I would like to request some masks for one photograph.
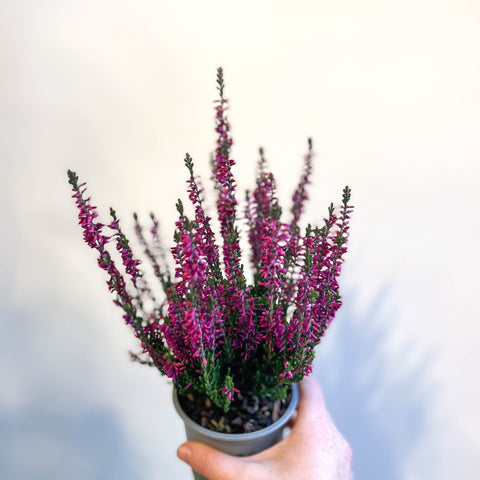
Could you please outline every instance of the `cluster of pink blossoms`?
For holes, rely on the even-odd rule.
[[[116,296],[114,302],[123,309],[126,322],[133,328],[143,350],[138,354],[132,354],[132,358],[155,367],[173,380],[179,392],[194,391],[209,396],[214,403],[227,410],[237,394],[286,392],[285,386],[310,374],[315,348],[341,304],[338,281],[349,231],[349,219],[353,208],[349,205],[350,189],[345,186],[341,206],[337,209],[331,204],[323,226],[315,228],[308,225],[302,236],[299,224],[308,197],[307,190],[312,169],[313,151],[310,139],[300,180],[293,195],[290,221],[284,223],[276,192],[276,183],[273,174],[267,171],[267,163],[261,149],[255,188],[246,194],[245,218],[251,250],[250,259],[253,281],[247,282],[242,261],[237,215],[236,183],[231,170],[235,163],[231,157],[232,138],[226,113],[227,101],[224,97],[223,71],[219,68],[217,80],[220,97],[215,106],[217,145],[212,164],[212,175],[217,193],[217,212],[221,244],[217,242],[211,222],[203,207],[203,190],[195,176],[191,157],[187,154],[185,161],[189,173],[188,196],[193,208],[193,218],[187,217],[180,199],[177,204],[179,216],[171,252],[175,266],[173,276],[168,267],[168,260],[160,240],[157,219],[151,214],[152,225],[147,235],[134,214],[135,230],[139,242],[166,294],[160,303],[156,301],[113,211],[111,224],[98,223],[96,209],[85,196],[85,184],[78,184],[76,173],[68,171],[69,180],[73,188],[86,243],[98,252],[98,264],[109,274],[108,287]],[[114,237],[127,279],[121,274],[107,248]],[[103,234],[105,228],[110,229],[111,235]]]

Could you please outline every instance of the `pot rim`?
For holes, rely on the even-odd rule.
[[[173,387],[173,400],[175,408],[177,412],[187,426],[195,430],[204,435],[212,437],[220,440],[229,442],[230,441],[234,442],[240,440],[249,440],[267,435],[272,432],[283,427],[291,417],[298,405],[299,393],[297,384],[293,383],[292,385],[292,394],[290,402],[282,416],[278,420],[267,427],[254,432],[244,433],[226,433],[213,431],[203,427],[190,418],[181,407],[176,389]]]

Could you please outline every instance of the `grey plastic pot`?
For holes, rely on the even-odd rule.
[[[299,395],[297,385],[293,383],[291,400],[283,415],[274,423],[268,427],[258,431],[250,433],[232,434],[215,432],[202,427],[193,421],[183,410],[179,402],[176,390],[173,388],[173,401],[177,412],[184,422],[187,439],[201,442],[226,453],[236,456],[246,456],[255,454],[270,447],[282,440],[283,428],[297,408]],[[194,471],[194,476],[195,480],[208,480],[203,476]]]

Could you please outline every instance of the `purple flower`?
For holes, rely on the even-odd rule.
[[[290,229],[293,236],[298,239],[299,237],[300,230],[298,225],[304,209],[304,204],[308,199],[308,195],[306,189],[307,184],[309,184],[312,171],[313,151],[313,146],[312,139],[308,138],[308,151],[304,158],[304,170],[300,179],[300,181],[293,195],[291,211],[292,215],[292,220],[290,225]]]
[[[303,234],[300,224],[308,193],[314,155],[310,138],[300,179],[292,197],[291,218],[289,222],[283,221],[275,177],[268,170],[263,148],[260,152],[254,190],[246,193],[244,213],[253,279],[249,284],[245,278],[237,216],[236,184],[232,169],[235,163],[231,156],[232,139],[230,126],[226,114],[228,102],[224,97],[223,70],[218,68],[217,83],[220,96],[215,105],[216,150],[212,160],[212,177],[217,194],[216,210],[221,244],[217,241],[213,221],[204,208],[204,192],[200,179],[195,176],[193,160],[188,153],[184,160],[188,170],[187,193],[194,215],[189,218],[180,199],[177,203],[178,216],[171,255],[175,266],[172,274],[160,239],[158,219],[151,213],[151,225],[146,234],[135,213],[134,226],[137,239],[164,291],[164,298],[157,302],[114,210],[110,209],[111,221],[106,225],[97,221],[97,210],[85,196],[85,184],[79,184],[76,173],[68,172],[85,242],[96,251],[98,265],[108,273],[107,284],[116,305],[122,308],[124,320],[131,326],[140,343],[140,353],[131,355],[132,359],[153,366],[173,380],[180,393],[187,391],[207,394],[216,405],[227,410],[237,394],[278,394],[279,388],[299,380],[311,372],[315,349],[341,305],[338,282],[349,234],[349,222],[353,207],[349,205],[350,189],[345,187],[340,209],[331,204],[322,228],[308,225]],[[114,245],[121,260],[121,273],[110,252]]]
[[[226,278],[232,284],[238,286],[244,284],[243,270],[240,260],[240,254],[239,234],[236,225],[236,212],[237,202],[235,193],[236,183],[232,173],[232,167],[236,164],[230,155],[233,142],[229,134],[230,125],[226,116],[226,112],[228,101],[223,98],[223,71],[219,68],[217,79],[220,94],[220,98],[216,103],[216,117],[217,147],[215,153],[215,159],[212,166],[212,173],[218,193],[217,202],[217,210],[221,233],[223,240],[223,258]]]

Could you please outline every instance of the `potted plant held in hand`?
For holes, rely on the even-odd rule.
[[[76,173],[68,171],[69,181],[73,189],[85,242],[98,253],[98,265],[108,273],[107,285],[141,345],[141,353],[132,354],[132,359],[153,366],[173,381],[175,407],[185,422],[188,438],[202,441],[231,454],[244,455],[256,453],[280,440],[283,427],[296,407],[298,392],[295,384],[311,372],[314,350],[341,304],[338,281],[349,231],[350,205],[350,189],[345,187],[341,204],[337,209],[331,204],[323,226],[300,230],[300,220],[307,197],[306,187],[310,180],[313,156],[312,143],[309,139],[302,175],[295,191],[288,221],[284,221],[276,192],[275,178],[267,169],[264,153],[260,150],[255,187],[246,196],[244,209],[239,209],[232,167],[230,127],[226,115],[227,101],[224,97],[223,69],[218,69],[217,79],[219,98],[215,103],[217,143],[212,162],[212,176],[217,196],[216,203],[218,222],[216,230],[204,207],[203,190],[194,173],[193,161],[187,153],[185,163],[189,173],[188,194],[193,213],[188,216],[181,200],[177,201],[178,219],[171,252],[175,267],[172,275],[160,238],[158,221],[153,214],[147,233],[134,214],[136,236],[164,292],[163,299],[157,300],[139,267],[140,262],[134,255],[114,210],[110,209],[111,220],[107,225],[97,221],[97,210],[86,196],[85,183],[79,184]],[[247,227],[252,280],[247,280],[242,259],[239,224],[240,216]],[[113,243],[120,254],[123,266],[117,265],[109,249]]]

